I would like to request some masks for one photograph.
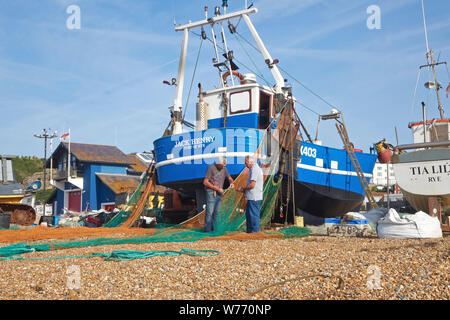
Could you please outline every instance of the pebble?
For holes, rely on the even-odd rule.
[[[450,300],[450,265],[449,258],[450,238],[419,240],[336,237],[313,235],[308,237],[295,239],[229,240],[217,240],[177,243],[132,244],[84,248],[76,248],[47,252],[37,252],[23,255],[23,257],[49,257],[79,255],[96,252],[110,252],[116,250],[180,250],[184,248],[199,250],[217,250],[221,253],[216,256],[177,256],[157,257],[122,262],[106,261],[99,257],[91,258],[73,258],[62,260],[9,260],[0,262],[0,299],[52,299],[56,300],[89,299],[97,300],[106,299],[178,299],[197,300],[202,299],[229,300],[270,299],[295,300],[395,299],[429,299]],[[76,274],[67,270],[78,265],[80,272],[79,288],[72,287]],[[338,287],[341,278],[344,284]]]

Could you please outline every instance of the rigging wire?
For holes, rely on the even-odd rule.
[[[278,65],[277,65],[280,70],[284,72],[284,73],[295,81],[312,94],[328,105],[340,111],[339,108],[338,108],[327,101],[325,99],[302,83],[297,79],[288,73],[288,72]],[[236,30],[236,34],[240,36],[245,42],[258,52],[260,53],[262,52],[244,37],[239,33]]]
[[[410,116],[410,123],[412,120],[412,116],[414,108],[416,94],[419,80],[420,78],[421,70],[419,67],[419,69],[416,82],[413,98],[411,107]]]
[[[278,68],[309,92],[322,101],[331,107],[336,109],[341,113],[340,109],[335,106],[316,93],[304,84],[294,77],[288,73],[288,72],[278,65]],[[241,46],[258,72],[256,72],[247,66],[236,58],[234,60],[261,79],[270,87],[270,83],[262,75],[262,74],[253,61],[250,56],[248,52],[242,45],[242,44],[237,37],[235,37],[238,42]],[[259,53],[261,54],[261,51],[238,32],[236,30],[234,34],[236,34],[251,47]],[[317,115],[320,116],[320,113],[307,106],[299,101],[294,102],[298,104],[304,108]],[[201,38],[201,35],[191,31],[195,35]],[[212,43],[214,42],[208,37],[205,38]],[[223,52],[223,48],[219,46],[221,45],[216,45],[222,50]]]
[[[236,35],[234,32],[235,38],[242,48],[243,50],[246,54],[250,61],[253,65],[260,75],[260,79],[261,77],[266,83],[270,88],[271,86],[271,85],[264,77],[262,73],[259,69],[256,64],[251,57],[248,52],[243,45],[239,40]]]
[[[337,107],[327,101],[322,97],[318,94],[313,91],[297,79],[288,73],[288,72],[278,65],[278,69],[279,69],[285,73],[285,74],[291,78],[309,92],[325,103],[331,107],[336,109],[340,112],[342,111]]]
[[[450,82],[450,75],[447,63],[445,63],[447,73],[449,82]]]
[[[259,78],[264,81],[266,82],[268,81],[256,72],[250,68],[245,64],[236,58],[234,57],[233,59],[238,63],[244,67],[244,68],[253,73]],[[199,37],[201,37],[202,36],[192,31],[191,32],[191,33]],[[222,47],[218,44],[217,43],[217,46],[220,50],[224,51]],[[206,40],[210,41],[212,43],[214,42],[208,37],[206,37]],[[269,86],[270,88],[270,83]]]
[[[185,105],[184,112],[182,120],[184,121],[188,107],[188,105],[192,88],[195,77],[196,72],[200,55],[202,47],[203,41],[202,37],[201,40],[199,48],[197,55],[196,62],[195,64],[193,73],[187,98]]]
[[[300,105],[302,107],[306,109],[319,116],[320,116],[320,114],[314,110],[302,103],[298,101],[294,101],[295,103]]]

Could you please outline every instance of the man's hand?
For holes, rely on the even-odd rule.
[[[218,187],[217,192],[222,195],[224,192],[225,191],[221,188],[219,188]]]
[[[235,187],[234,183],[231,183],[230,186],[231,190],[232,189]]]

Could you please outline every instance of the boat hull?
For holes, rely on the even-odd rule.
[[[450,148],[433,148],[435,149],[419,150],[394,156],[392,160],[395,176],[398,184],[407,201],[417,210],[429,213],[428,204],[429,197],[436,197],[442,200],[443,207],[443,211],[446,212],[450,211]]]
[[[346,151],[329,147],[316,145],[311,143],[302,142],[298,149],[298,153],[300,158],[297,164],[297,175],[295,183],[295,194],[296,208],[318,217],[328,218],[331,217],[340,217],[351,211],[358,210],[364,199],[365,193],[354,167]],[[378,155],[355,152],[355,155],[363,172],[365,179],[369,182]]]
[[[196,197],[198,202],[204,189],[202,182],[207,168],[212,163],[220,156],[225,156],[227,160],[227,168],[231,176],[235,177],[241,173],[245,166],[243,160],[245,155],[254,153],[261,142],[266,143],[263,139],[263,130],[248,129],[243,135],[216,129],[213,131],[194,132],[173,137],[164,137],[155,141],[156,163],[159,184],[181,192],[192,197]],[[295,170],[289,169],[284,175],[294,175],[295,183],[294,194],[297,209],[319,217],[339,217],[358,208],[364,200],[365,194],[360,181],[348,155],[345,150],[339,149],[298,141],[294,150]],[[377,155],[373,154],[355,153],[361,168],[367,180],[371,178]],[[211,147],[212,143],[216,143],[216,148]],[[201,203],[198,208],[202,208]]]
[[[364,199],[364,195],[352,192],[348,192],[341,189],[327,187],[315,184],[311,184],[297,181],[295,183],[295,202],[297,210],[301,210],[317,217],[325,218],[340,217],[349,212],[359,209]]]

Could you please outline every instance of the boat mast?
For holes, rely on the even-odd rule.
[[[441,120],[445,118],[445,116],[442,104],[441,104],[439,92],[440,86],[437,80],[436,72],[435,69],[436,63],[434,62],[433,55],[433,50],[431,49],[430,53],[431,65],[433,70],[435,86],[438,104],[438,108],[440,113]]]
[[[217,61],[216,66],[220,64],[220,58],[217,46],[214,30],[214,24],[220,24],[222,33],[222,38],[225,48],[225,55],[227,56],[228,68],[231,74],[232,69],[223,28],[222,22],[227,21],[234,18],[243,17],[269,68],[276,82],[274,89],[276,93],[287,95],[288,93],[283,91],[284,83],[284,79],[276,65],[279,60],[273,60],[258,34],[248,15],[259,11],[255,8],[246,9],[231,13],[226,13],[227,1],[223,0],[224,14],[220,15],[220,7],[215,7],[215,17],[208,18],[207,7],[205,7],[205,19],[200,21],[194,22],[189,21],[189,24],[175,26],[175,31],[183,31],[183,35],[176,86],[174,102],[174,106],[170,108],[172,113],[173,121],[173,129],[172,134],[177,134],[182,133],[182,96],[183,90],[186,59],[188,44],[188,34],[191,29],[202,28],[209,25],[211,28],[214,47]],[[225,85],[220,67],[219,70],[220,79],[224,88]],[[235,83],[232,77],[231,77],[233,84]]]
[[[175,93],[174,106],[170,108],[172,112],[173,120],[173,129],[172,134],[177,134],[182,133],[182,97],[184,81],[184,76],[188,43],[188,34],[191,29],[199,28],[208,25],[212,27],[214,24],[234,18],[258,12],[256,8],[247,9],[232,13],[221,15],[220,14],[210,18],[207,17],[207,8],[205,8],[205,19],[197,22],[190,22],[184,25],[175,26],[175,31],[183,31],[183,37],[181,49],[177,80]],[[219,61],[219,56],[215,40],[215,36],[213,28],[212,28],[214,45],[216,50],[216,56]],[[221,76],[220,78],[223,84],[223,80]]]
[[[181,49],[177,80],[175,92],[174,104],[172,112],[173,114],[173,134],[177,134],[182,133],[182,99],[184,80],[184,75],[186,60],[187,51],[188,43],[188,35],[189,31],[188,29],[184,29]]]
[[[427,63],[429,63],[429,59],[428,54],[430,52],[429,47],[427,32],[426,21],[425,16],[424,5],[423,0],[421,0],[422,8],[423,19],[424,25],[425,37],[427,53]]]
[[[425,15],[424,4],[423,0],[421,0],[424,25],[425,36],[427,52],[426,54],[427,58],[427,66],[431,66],[433,71],[435,88],[436,90],[437,99],[438,103],[438,107],[440,114],[441,119],[444,119],[445,117],[444,111],[440,99],[439,91],[440,87],[438,81],[437,83],[437,78],[435,68],[436,64],[437,65],[434,61],[433,54],[433,50],[431,49],[430,51],[429,47],[427,31],[426,20]],[[431,63],[430,65],[430,61],[431,59]]]
[[[220,22],[221,31],[221,35],[222,41],[224,45],[225,55],[227,58],[228,65],[228,69],[230,74],[230,78],[232,82],[232,86],[234,86],[235,85],[233,76],[232,75],[232,69],[231,62],[227,45],[225,34],[223,26],[223,22]],[[227,10],[228,4],[227,5],[228,0],[223,0],[223,4],[222,5],[224,12],[225,15]]]
[[[269,67],[272,74],[276,82],[275,87],[275,93],[283,93],[282,89],[284,86],[284,79],[269,53],[261,39],[247,14],[242,14],[242,18],[243,17],[248,27],[251,32],[253,37],[257,44],[266,62]]]
[[[214,24],[212,24],[210,25],[211,29],[213,44],[216,56],[216,63],[219,64],[220,64],[220,55],[219,55],[217,46],[216,37],[214,29]],[[222,73],[220,69],[218,67],[219,77],[223,88],[225,86],[224,82],[222,78]],[[219,7],[216,7],[215,10],[215,14],[216,18],[219,14],[220,15]],[[208,7],[205,7],[205,19],[208,20]]]

